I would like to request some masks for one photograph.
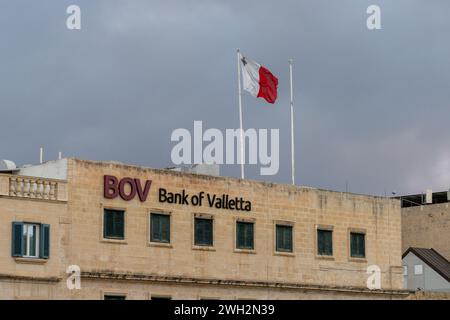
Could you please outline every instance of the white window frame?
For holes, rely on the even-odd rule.
[[[23,257],[30,258],[38,258],[40,255],[40,230],[41,226],[40,224],[30,223],[23,223],[23,235],[21,236],[26,236],[26,240],[25,247],[26,249],[24,253]],[[31,240],[30,231],[34,227],[36,227],[36,232],[35,255],[31,255],[30,252],[30,244]]]
[[[414,265],[414,274],[417,275],[422,275],[423,273],[423,265],[421,264],[417,264],[419,265]]]

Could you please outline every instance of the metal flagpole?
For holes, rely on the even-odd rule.
[[[293,69],[293,60],[291,59],[289,60],[290,82],[290,95],[291,127],[291,164],[292,180],[292,184],[295,185],[295,156],[294,137],[294,116],[293,95],[293,77],[292,73]]]
[[[241,162],[241,177],[243,180],[245,176],[244,173],[244,163],[245,159],[244,154],[244,141],[243,126],[242,105],[242,99],[241,78],[241,65],[240,67],[241,60],[241,56],[240,51],[241,50],[237,49],[237,57],[238,79],[238,85],[239,105],[239,109],[240,131],[240,150],[241,158],[240,156]]]

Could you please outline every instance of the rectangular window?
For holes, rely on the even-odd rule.
[[[331,256],[333,255],[332,233],[332,231],[330,230],[322,230],[318,229],[317,232],[317,237],[318,255]]]
[[[240,249],[244,249],[253,250],[254,248],[254,223],[250,222],[237,222],[236,225],[236,248]]]
[[[423,265],[415,265],[414,268],[414,274],[417,275],[422,275],[423,273]]]
[[[151,213],[150,230],[151,228],[150,241],[153,242],[170,243],[170,215],[160,214]]]
[[[195,218],[194,243],[199,246],[212,246],[213,244],[213,220],[209,218]]]
[[[292,252],[293,250],[293,240],[292,238],[293,234],[292,232],[293,228],[292,226],[282,225],[276,225],[276,251],[283,252]]]
[[[39,225],[35,224],[31,224],[25,223],[23,226],[23,240],[22,238],[24,248],[23,251],[23,256],[26,257],[31,257],[35,258],[39,256],[39,232],[40,230]]]
[[[50,226],[46,224],[19,222],[12,222],[12,241],[11,245],[12,249],[12,256],[16,257],[37,258],[48,259],[50,254]]]
[[[104,209],[104,228],[103,237],[106,239],[115,239],[122,240],[124,239],[125,217],[125,212],[122,210]]]
[[[126,296],[122,295],[105,294],[104,296],[104,300],[126,300]]]
[[[351,232],[350,235],[350,241],[351,257],[360,258],[365,258],[365,234],[361,233]]]
[[[151,296],[151,300],[160,301],[167,301],[173,299],[169,296]]]

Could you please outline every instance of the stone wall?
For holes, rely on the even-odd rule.
[[[405,252],[409,247],[432,248],[436,250],[448,260],[450,260],[450,212],[449,203],[438,204],[403,208],[402,209],[402,251]]]

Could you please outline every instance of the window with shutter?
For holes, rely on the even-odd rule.
[[[117,239],[121,240],[124,239],[125,223],[124,218],[125,212],[121,210],[105,209],[104,212],[104,238],[109,239]]]
[[[254,248],[254,223],[250,222],[237,222],[236,225],[236,247],[239,249],[246,249],[253,250]]]
[[[350,241],[351,257],[361,258],[365,258],[365,235],[366,234],[362,233],[351,232],[350,235]]]
[[[170,243],[170,217],[169,215],[161,214],[156,214],[152,213],[151,216],[150,222],[151,226],[151,241],[154,242]]]
[[[126,296],[124,295],[109,294],[105,294],[104,296],[104,300],[126,300]]]
[[[195,245],[204,246],[212,246],[213,244],[213,220],[211,219],[199,218],[195,218],[194,223],[194,241]]]
[[[293,250],[293,246],[292,231],[293,227],[292,226],[282,225],[276,225],[276,251],[283,252],[292,252]]]
[[[12,249],[12,256],[16,257],[37,258],[48,259],[50,254],[50,226],[47,224],[32,223],[16,222],[12,222],[12,241],[11,245]]]
[[[319,255],[332,256],[333,254],[332,234],[332,230],[322,230],[318,229],[317,232],[317,239],[318,253]]]

